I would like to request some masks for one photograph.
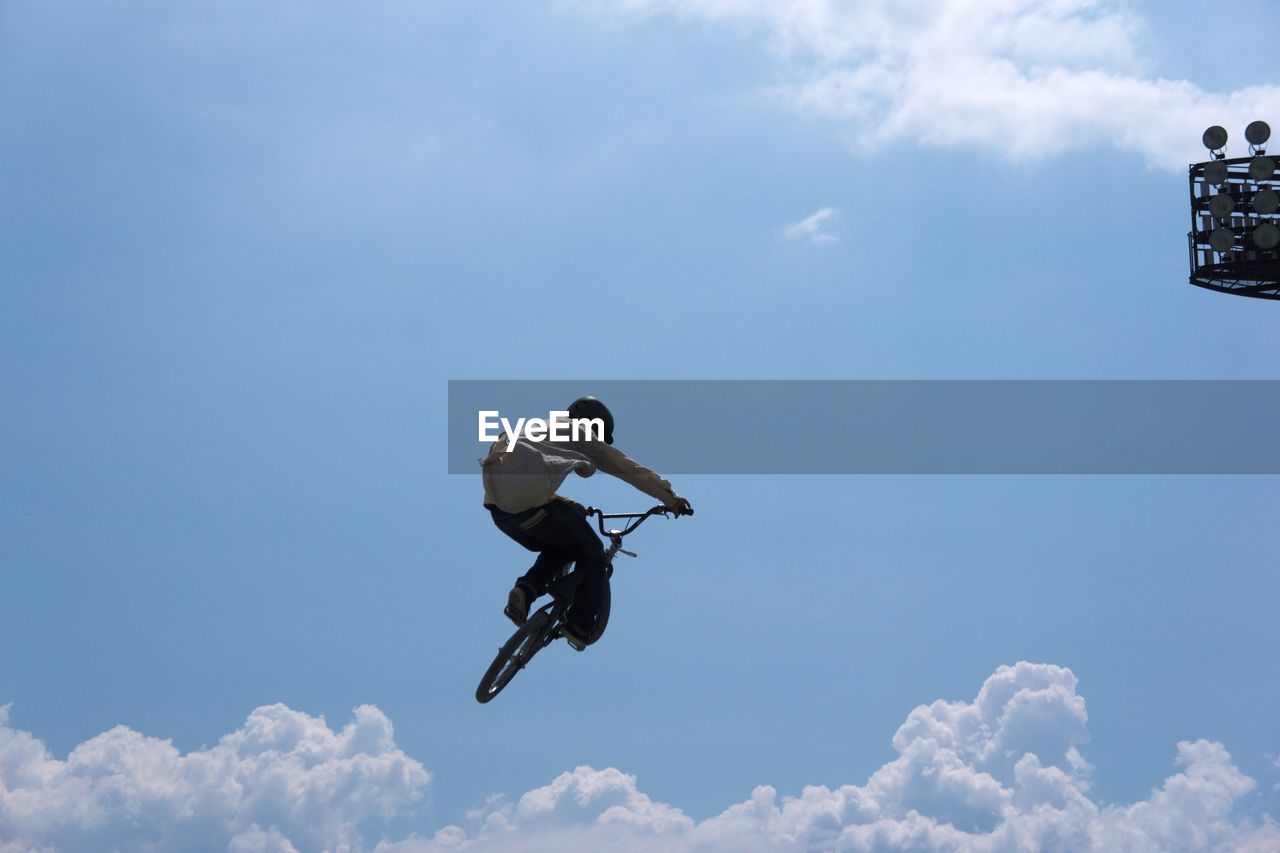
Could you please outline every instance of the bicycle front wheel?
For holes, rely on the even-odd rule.
[[[527,620],[500,649],[480,682],[475,695],[478,702],[486,703],[496,696],[532,658],[541,647],[546,644],[552,618],[545,610],[541,610]]]

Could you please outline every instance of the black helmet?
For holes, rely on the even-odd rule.
[[[585,396],[577,399],[569,406],[568,411],[571,421],[579,419],[602,419],[604,426],[604,441],[611,446],[613,442],[614,419],[608,408],[594,396]]]

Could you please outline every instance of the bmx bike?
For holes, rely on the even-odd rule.
[[[532,613],[499,650],[480,682],[475,694],[478,703],[487,703],[506,687],[520,670],[527,666],[537,652],[563,635],[561,630],[579,580],[568,563],[562,568],[548,589],[553,600]],[[609,539],[610,545],[605,551],[605,568],[606,582],[603,587],[601,605],[590,640],[594,642],[601,636],[607,624],[610,610],[610,592],[607,580],[613,574],[613,559],[619,553],[635,558],[636,554],[621,548],[623,538],[632,532],[651,515],[671,515],[675,510],[659,505],[643,513],[621,514],[606,514],[596,508],[588,508],[587,517],[596,516],[600,533]],[[605,530],[605,520],[628,519],[622,529]]]

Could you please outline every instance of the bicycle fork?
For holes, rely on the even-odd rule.
[[[611,564],[613,558],[616,554],[620,553],[633,558],[638,557],[637,553],[630,551],[621,548],[621,537],[617,535],[617,531],[610,531],[611,546],[606,550],[606,562]]]

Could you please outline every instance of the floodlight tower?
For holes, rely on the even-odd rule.
[[[1266,121],[1254,121],[1244,130],[1250,153],[1247,157],[1226,159],[1227,130],[1215,125],[1205,131],[1201,139],[1212,159],[1189,166],[1192,229],[1188,236],[1192,284],[1214,290],[1257,298],[1280,299],[1280,200],[1276,188],[1276,161],[1264,149],[1271,132]]]

